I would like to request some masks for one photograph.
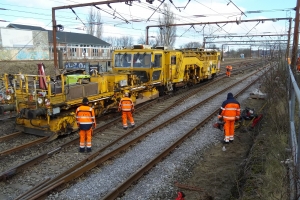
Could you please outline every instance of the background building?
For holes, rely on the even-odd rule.
[[[53,40],[52,31],[47,30],[40,27],[16,24],[10,24],[5,28],[0,28],[0,60],[49,60],[53,59]],[[68,61],[84,59],[103,60],[111,58],[111,49],[110,44],[92,35],[86,34],[67,32],[60,32],[56,32],[57,48],[62,51],[63,59],[64,61]]]

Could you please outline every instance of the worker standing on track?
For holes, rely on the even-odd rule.
[[[225,122],[224,127],[224,135],[225,133],[224,142],[226,144],[230,143],[228,142],[233,142],[234,138],[234,131],[235,125],[234,127],[235,121],[239,120],[240,116],[240,105],[238,101],[234,98],[232,93],[228,93],[227,96],[227,100],[223,102],[219,112],[218,118],[221,119]]]
[[[231,65],[227,65],[226,68],[226,76],[230,77],[231,72],[232,70],[232,66]]]
[[[124,96],[120,101],[118,111],[122,111],[123,130],[124,129],[126,130],[128,127],[127,122],[127,118],[128,116],[132,129],[135,125],[134,120],[132,114],[133,111],[134,113],[134,105],[131,99],[130,97],[129,99],[129,93],[126,92],[124,95]]]
[[[85,150],[85,145],[86,143],[87,151],[87,152],[91,152],[92,142],[91,144],[92,139],[92,135],[93,129],[94,128],[96,127],[96,123],[94,109],[88,106],[89,101],[85,96],[82,101],[82,103],[84,104],[77,108],[76,112],[76,116],[77,124],[80,130],[79,134],[80,136],[80,145],[79,152],[84,152]]]

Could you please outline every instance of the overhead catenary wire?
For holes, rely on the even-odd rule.
[[[120,28],[125,30],[129,27],[119,22],[114,23],[114,21],[113,17],[110,17],[111,21],[105,20],[105,24],[106,24]],[[191,16],[193,15],[188,16],[184,16],[184,14],[186,14],[184,10],[182,10],[179,17],[182,21],[186,21],[191,20],[195,21],[195,17]],[[148,8],[149,4],[144,2],[139,2],[133,1],[133,5],[135,6],[139,6],[140,8],[150,10],[150,8]],[[138,22],[134,24],[130,23],[131,28],[130,29],[137,31],[141,31],[145,32],[143,28],[138,28],[139,24]],[[63,20],[69,18],[67,17],[59,19],[60,23],[64,25],[64,27],[75,28],[73,27],[72,26],[73,22],[66,23],[65,24]],[[191,31],[186,32],[187,31],[180,27],[179,26],[178,31],[180,31],[185,32],[184,35],[185,38],[191,37]],[[128,16],[128,18],[133,19],[134,17],[135,16],[131,13],[127,15],[125,14],[124,10],[121,11],[124,11],[119,13],[125,16],[124,17]],[[83,19],[83,18],[80,14],[79,16],[80,10],[79,11],[79,12],[76,9],[76,14]],[[151,16],[151,21],[154,21],[158,18],[152,17]],[[148,19],[142,18],[141,21],[143,23]],[[63,10],[58,13],[63,13],[65,14],[69,12],[63,11]],[[205,6],[211,10],[214,10],[207,6],[204,4],[200,4],[204,6]],[[79,3],[79,2],[68,0],[70,2],[75,3]],[[216,11],[217,14],[214,15],[217,15],[224,14]],[[62,4],[64,3],[61,1],[52,1],[54,2],[58,2]],[[222,30],[224,30],[228,32],[228,29],[224,27]],[[132,31],[127,34],[131,35],[134,35]],[[272,12],[277,9],[273,9],[268,11]],[[159,11],[158,9],[157,13],[162,14],[164,14]],[[84,24],[87,24],[87,22],[82,20]],[[208,16],[212,16],[214,14],[208,14]],[[191,3],[187,0],[187,4]],[[38,17],[34,18],[37,19],[41,19]],[[76,23],[78,22],[74,22],[74,26]],[[2,5],[1,2],[0,5]],[[282,10],[280,9],[279,9],[277,10]],[[262,11],[267,11],[265,10],[264,10]],[[83,14],[81,15],[83,15],[87,15]],[[228,17],[226,16],[225,16],[223,17]]]

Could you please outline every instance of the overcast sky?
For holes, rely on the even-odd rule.
[[[242,20],[295,17],[295,12],[292,8],[296,7],[296,0],[203,0],[175,0],[171,1],[164,1],[168,3],[173,2],[171,9],[175,15],[177,24],[185,24],[205,22]],[[152,5],[143,0],[132,2],[132,7],[123,3],[113,3],[109,5],[98,5],[102,17],[104,38],[110,36],[114,37],[131,36],[136,40],[140,37],[145,35],[145,30],[146,26],[157,25],[159,16],[163,17],[160,11],[160,7],[161,1],[154,0]],[[99,2],[101,1],[75,0],[1,0],[0,7],[0,26],[4,27],[11,23],[39,26],[50,30],[52,26],[52,7],[80,4],[80,3]],[[273,34],[282,34],[287,32],[288,24],[286,20],[274,22],[253,22],[237,24],[233,23],[203,26],[197,25],[193,26],[189,25],[181,26],[177,27],[176,47],[191,42],[198,42],[202,43],[203,37],[230,34],[234,35]],[[80,8],[73,8],[74,13],[69,9],[55,10],[57,24],[64,25],[64,31],[85,33],[84,27],[86,23],[89,7],[84,7]],[[157,28],[149,28],[149,36],[155,36],[157,32]]]

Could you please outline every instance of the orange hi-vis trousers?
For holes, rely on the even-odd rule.
[[[86,147],[89,148],[91,148],[92,144],[91,142],[92,138],[92,130],[93,132],[92,128],[88,130],[80,130],[79,134],[80,136],[80,148],[85,148],[85,144],[86,142]]]
[[[231,73],[230,71],[226,71],[226,74],[229,78]]]
[[[236,120],[228,120],[224,119],[225,124],[224,125],[224,132],[225,136],[224,140],[225,142],[229,142],[230,140],[233,141],[234,139],[234,133],[235,125],[234,127],[235,121]]]
[[[126,128],[128,127],[127,122],[127,117],[128,117],[130,122],[132,126],[135,125],[134,120],[132,116],[132,112],[130,111],[122,111],[122,115],[123,127]]]

